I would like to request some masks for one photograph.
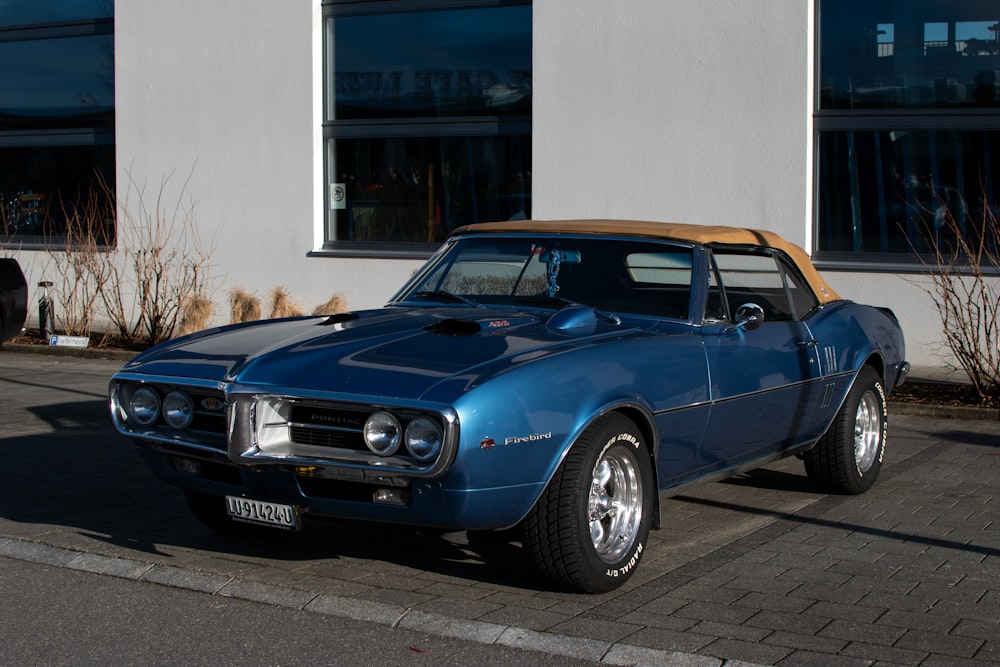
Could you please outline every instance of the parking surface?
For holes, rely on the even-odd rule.
[[[857,497],[823,495],[811,491],[799,461],[790,459],[661,503],[664,529],[653,533],[642,564],[625,588],[602,596],[574,595],[548,591],[516,544],[470,544],[465,533],[442,534],[389,526],[307,522],[305,533],[236,539],[213,534],[190,517],[180,491],[157,481],[142,464],[132,444],[114,431],[107,416],[106,381],[122,362],[31,354],[1,349],[0,358],[0,447],[4,461],[0,491],[0,555],[313,611],[612,664],[666,664],[719,665],[726,661],[787,665],[817,664],[1000,665],[1000,423],[907,416],[891,416],[886,462],[874,490]]]

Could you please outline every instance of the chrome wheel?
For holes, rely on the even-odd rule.
[[[888,418],[886,396],[879,373],[868,365],[860,371],[827,431],[812,448],[802,454],[808,476],[824,490],[840,493],[858,494],[868,490],[875,482],[881,469],[886,443]]]
[[[521,534],[524,546],[540,569],[562,588],[578,592],[600,593],[616,589],[632,576],[647,549],[646,541],[656,509],[656,484],[652,460],[643,435],[632,420],[619,413],[610,413],[596,420],[575,441],[548,485],[523,522]]]
[[[590,534],[595,552],[601,560],[607,563],[616,563],[633,547],[641,525],[643,506],[643,491],[635,460],[626,449],[611,450],[603,456],[594,469],[590,490],[588,507]]]
[[[858,470],[863,473],[870,469],[879,451],[882,433],[882,418],[883,410],[879,401],[874,392],[869,390],[864,393],[859,402],[855,417],[854,436],[854,452],[855,460]]]

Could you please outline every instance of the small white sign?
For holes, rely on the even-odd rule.
[[[330,183],[330,203],[331,209],[338,210],[342,210],[346,209],[346,191],[343,183]]]
[[[86,348],[89,344],[89,337],[55,335],[51,335],[49,342],[50,346],[60,346]]]

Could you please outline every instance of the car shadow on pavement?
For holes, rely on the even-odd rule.
[[[759,489],[763,489],[820,495],[815,486],[804,474],[804,470],[798,474],[790,472],[765,468],[756,468],[724,480],[720,483],[731,485],[751,487]]]
[[[306,519],[304,532],[289,534],[263,528],[248,535],[223,535],[201,525],[189,512],[181,490],[158,480],[146,467],[134,445],[112,427],[105,401],[89,400],[28,408],[28,412],[43,424],[22,426],[0,439],[0,452],[6,461],[0,476],[0,536],[22,537],[64,547],[142,560],[145,553],[160,562],[181,550],[195,550],[222,558],[263,561],[288,570],[305,561],[381,561],[456,577],[536,590],[545,585],[517,544],[501,539],[468,541],[466,534],[371,523]]]

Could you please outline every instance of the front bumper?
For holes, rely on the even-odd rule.
[[[911,367],[909,363],[910,362],[902,361],[896,364],[896,379],[893,389],[902,386],[905,382],[909,374]]]
[[[534,497],[541,492],[541,484],[509,486],[477,490],[448,489],[437,479],[393,480],[391,485],[375,478],[337,479],[310,476],[307,471],[292,467],[270,466],[255,468],[234,464],[223,457],[213,457],[140,441],[136,441],[140,454],[157,477],[166,482],[184,489],[222,497],[229,495],[292,505],[305,517],[374,521],[452,530],[483,530],[509,528],[521,519],[520,508],[525,497]]]

